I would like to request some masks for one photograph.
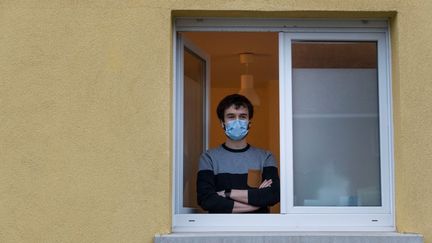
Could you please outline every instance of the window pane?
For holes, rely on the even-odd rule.
[[[198,208],[196,197],[196,179],[199,157],[204,150],[205,132],[205,114],[204,110],[205,106],[205,61],[186,48],[184,54],[184,142],[183,183],[183,207],[190,208]]]
[[[294,197],[294,206],[381,206],[380,167],[378,92],[377,65],[377,53],[376,42],[294,42],[292,46],[293,80],[293,101]]]

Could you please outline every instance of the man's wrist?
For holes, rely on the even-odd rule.
[[[225,189],[224,195],[225,193],[225,198],[230,198],[231,194],[231,189]]]

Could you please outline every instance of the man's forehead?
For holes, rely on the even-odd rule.
[[[235,114],[233,113],[247,114],[247,116],[249,112],[248,109],[244,106],[237,106],[233,105],[231,106],[227,109],[225,110],[225,114]]]

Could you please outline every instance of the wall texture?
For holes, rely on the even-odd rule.
[[[432,199],[432,149],[432,127],[432,86],[431,82],[432,38],[432,2],[425,0],[353,0],[223,1],[155,1],[151,0],[107,1],[11,1],[5,0],[0,2],[0,242],[151,242],[154,234],[170,232],[171,221],[172,93],[172,17],[184,15],[272,17],[392,17],[392,32],[395,144],[396,204],[397,229],[401,232],[416,232],[424,234],[427,243],[432,243],[432,208],[429,203]]]

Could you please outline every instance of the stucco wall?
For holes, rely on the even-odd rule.
[[[432,109],[432,67],[432,21],[430,17],[432,2],[427,0],[395,1],[354,0],[250,1],[152,1],[148,0],[114,1],[6,1],[0,1],[0,219],[0,242],[151,242],[154,234],[169,232],[171,223],[171,172],[172,104],[172,9],[176,15],[213,15],[283,17],[387,17],[397,15],[392,21],[393,78],[394,100],[397,227],[400,232],[418,232],[426,235],[426,242],[432,242],[432,207],[430,203],[432,199],[432,142],[431,138]],[[193,13],[180,10],[200,10]],[[232,10],[222,14],[219,10]]]

